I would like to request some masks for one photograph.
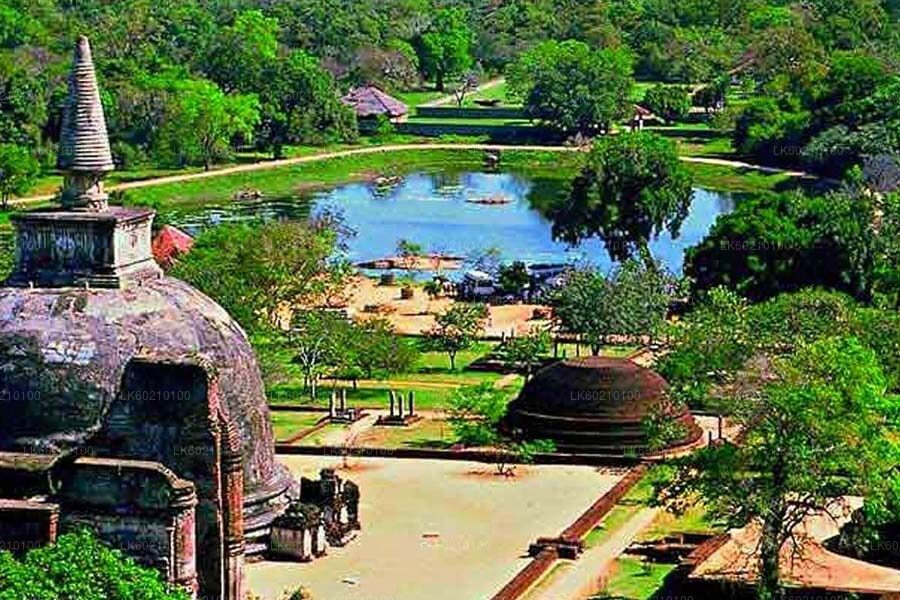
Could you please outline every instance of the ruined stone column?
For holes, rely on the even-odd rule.
[[[340,393],[340,413],[343,415],[346,411],[346,397],[347,399],[346,389],[341,388]]]
[[[329,399],[329,417],[333,419],[336,415],[336,396],[334,391],[332,389]]]
[[[402,392],[401,392],[398,397],[398,403],[397,401],[398,411],[398,418],[402,420],[404,417],[403,399]]]
[[[415,412],[414,411],[414,392],[410,391],[408,395],[408,416],[414,416]]]
[[[196,559],[197,550],[196,545],[196,508],[198,501],[195,488],[191,486],[182,488],[177,488],[171,503],[170,508],[174,514],[173,520],[175,525],[172,536],[174,549],[174,562],[172,566],[172,583],[188,592],[195,599],[199,586]]]
[[[389,390],[388,394],[389,398],[389,407],[390,412],[389,414],[390,418],[393,418],[395,413],[395,395],[393,390]]]
[[[224,512],[224,531],[225,587],[222,600],[245,600],[244,577],[243,567],[245,550],[244,541],[243,500],[243,477],[242,458],[239,451],[232,451],[228,448],[223,448],[222,459],[223,500],[226,508]]]

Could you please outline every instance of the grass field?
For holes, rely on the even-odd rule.
[[[276,441],[277,440],[283,440],[304,430],[313,427],[324,416],[324,413],[312,412],[304,412],[274,411],[270,413]]]
[[[634,558],[620,557],[616,561],[604,592],[600,596],[595,596],[593,600],[613,599],[618,600],[649,600],[662,585],[666,577],[675,569],[675,565],[662,564],[645,562]]]

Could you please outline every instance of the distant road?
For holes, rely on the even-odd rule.
[[[538,151],[568,153],[582,151],[578,147],[550,145],[459,144],[453,143],[411,143],[357,148],[284,159],[237,165],[219,168],[208,171],[161,177],[112,185],[107,187],[107,191],[122,191],[182,182],[186,182],[255,171],[280,168],[353,156],[402,151],[427,150]],[[755,165],[740,161],[700,157],[680,157],[684,162],[714,165],[751,170],[771,174],[782,174],[792,177],[815,177],[809,173]],[[55,194],[45,194],[10,200],[10,205],[24,205],[51,200]]]

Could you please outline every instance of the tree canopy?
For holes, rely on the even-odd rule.
[[[611,257],[617,261],[627,258],[646,248],[649,242],[665,230],[677,238],[692,201],[692,190],[690,177],[678,158],[676,147],[672,142],[655,134],[640,132],[597,138],[579,174],[572,183],[568,199],[555,201],[542,209],[552,220],[554,236],[570,244],[576,244],[587,238],[596,237],[603,241]]]
[[[614,123],[628,115],[631,108],[630,96],[633,83],[631,58],[628,52],[620,49],[606,49],[596,50],[577,40],[551,41],[541,43],[525,53],[508,69],[507,76],[512,93],[522,98],[526,112],[530,118],[569,134],[581,133],[586,134],[609,130]]]

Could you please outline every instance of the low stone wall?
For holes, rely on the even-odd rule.
[[[122,551],[144,565],[159,569],[167,581],[196,594],[198,587],[195,532],[197,497],[193,483],[180,479],[159,463],[143,461],[115,459],[81,458],[56,474],[59,490],[55,498],[60,504],[60,529],[65,532],[86,527],[108,545]]]
[[[59,513],[59,507],[56,503],[11,499],[0,499],[0,552],[8,551],[17,556],[21,556],[32,549],[41,547],[55,542],[57,537]]]
[[[420,117],[427,118],[468,119],[528,119],[527,115],[521,108],[513,107],[471,108],[466,108],[439,106],[435,106],[429,107],[421,106],[416,109],[416,115]]]

